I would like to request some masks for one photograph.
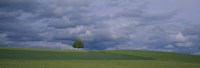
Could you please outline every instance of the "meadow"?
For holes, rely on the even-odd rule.
[[[200,56],[195,55],[183,54],[168,52],[151,51],[135,50],[94,50],[96,51],[90,50],[51,50],[41,49],[21,48],[0,48],[0,68],[200,68]]]

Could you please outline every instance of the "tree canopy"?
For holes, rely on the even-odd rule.
[[[81,48],[84,48],[84,44],[82,40],[80,39],[76,39],[73,44],[74,49],[75,48],[79,48],[77,49]]]

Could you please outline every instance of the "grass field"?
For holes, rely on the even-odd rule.
[[[96,51],[76,50],[47,50],[39,49],[19,48],[0,48],[0,68],[200,68],[200,56],[192,55],[182,54],[167,52],[150,51],[134,50],[108,50]]]

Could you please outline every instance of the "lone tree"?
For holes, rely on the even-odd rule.
[[[76,39],[73,44],[74,49],[75,48],[78,48],[79,51],[79,48],[83,48],[84,46],[83,41],[80,39]]]

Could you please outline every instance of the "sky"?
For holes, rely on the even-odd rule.
[[[20,47],[41,48],[64,49],[74,49],[72,47],[73,41],[77,38],[81,38],[84,42],[86,50],[149,50],[164,51],[184,53],[195,54],[200,54],[200,12],[200,1],[198,0],[0,0],[0,46],[5,47],[5,46],[12,47]]]

